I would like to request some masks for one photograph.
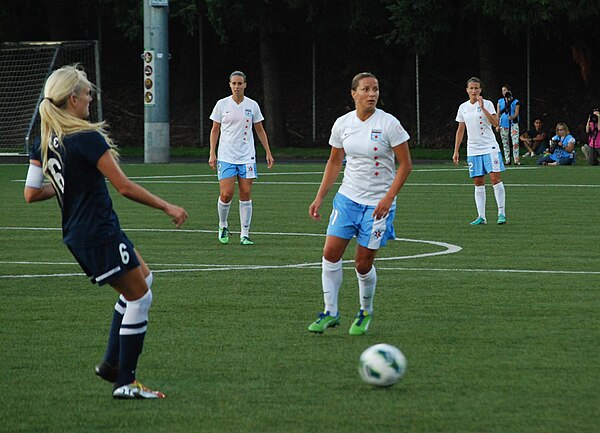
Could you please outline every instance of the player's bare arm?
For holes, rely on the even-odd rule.
[[[309,207],[309,216],[313,219],[317,221],[321,220],[321,216],[318,212],[322,204],[324,198],[335,182],[341,170],[344,154],[344,149],[332,147],[329,159],[325,168],[321,184],[315,198]]]
[[[214,121],[210,133],[210,140],[209,159],[208,161],[209,165],[212,169],[216,169],[217,160],[216,153],[217,145],[220,134],[221,123]]]
[[[143,187],[132,181],[125,175],[109,151],[106,151],[102,157],[98,160],[97,165],[99,170],[113,185],[120,194],[129,199],[148,206],[161,210],[171,217],[172,222],[179,228],[186,220],[188,216],[187,212],[182,208],[174,205],[151,193]]]
[[[395,198],[401,190],[412,169],[412,162],[409,149],[408,142],[405,142],[397,146],[393,147],[395,158],[399,166],[393,181],[388,191],[382,200],[378,204],[374,210],[373,217],[377,220],[381,219],[387,216]]]

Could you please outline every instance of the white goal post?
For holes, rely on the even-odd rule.
[[[85,69],[89,79],[99,88],[90,106],[90,121],[102,121],[102,110],[99,57],[97,41],[63,41],[61,42],[20,42],[0,44],[0,155],[26,154],[40,133],[38,108],[42,99],[45,81],[51,72],[65,65],[80,63]]]

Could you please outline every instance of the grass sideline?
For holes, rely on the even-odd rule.
[[[102,357],[116,294],[111,289],[92,286],[81,273],[60,238],[58,209],[55,201],[25,205],[21,194],[27,165],[0,165],[1,210],[0,215],[0,374],[0,432],[33,432],[149,431],[158,432],[311,432],[316,431],[578,433],[596,432],[600,422],[598,386],[600,349],[600,307],[598,255],[600,212],[600,170],[596,167],[509,167],[503,177],[506,185],[508,225],[468,226],[474,215],[473,189],[464,166],[456,168],[449,164],[417,165],[399,197],[395,228],[398,240],[381,250],[377,263],[379,279],[373,324],[366,337],[351,337],[346,333],[357,308],[357,290],[349,249],[340,299],[342,326],[319,337],[305,331],[322,305],[319,265],[326,223],[309,220],[306,210],[319,184],[323,164],[277,164],[269,174],[262,164],[254,190],[253,247],[219,244],[215,238],[217,183],[206,163],[157,165],[123,164],[126,173],[149,189],[186,208],[191,216],[183,230],[173,231],[166,215],[112,194],[123,228],[155,272],[154,298],[145,350],[139,365],[139,380],[168,394],[165,401],[113,401],[109,385],[94,377],[93,367]],[[361,382],[357,370],[358,357],[365,348],[381,341],[399,346],[409,360],[406,377],[390,389],[374,389]],[[492,188],[487,188],[489,222],[495,215]],[[231,230],[239,231],[236,205],[230,215]],[[437,255],[447,249],[440,242],[461,247],[457,253]],[[331,193],[321,214],[329,215]]]

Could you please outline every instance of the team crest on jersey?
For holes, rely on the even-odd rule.
[[[383,235],[382,234],[381,230],[377,230],[373,232],[373,235],[375,238],[379,238]]]
[[[371,132],[371,140],[374,141],[381,141],[381,138],[382,130],[378,129],[372,129]]]
[[[245,109],[245,116],[252,117],[252,110],[248,109]]]

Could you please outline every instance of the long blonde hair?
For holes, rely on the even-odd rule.
[[[44,92],[44,98],[39,107],[41,122],[41,152],[44,173],[46,172],[48,157],[48,148],[54,137],[62,147],[63,138],[68,135],[84,131],[96,131],[104,137],[114,157],[118,159],[119,155],[117,147],[109,136],[107,130],[107,125],[104,121],[95,123],[74,116],[66,110],[69,97],[73,95],[79,95],[82,89],[87,88],[95,91],[95,86],[88,80],[86,74],[79,64],[65,66],[53,72],[46,81]]]

